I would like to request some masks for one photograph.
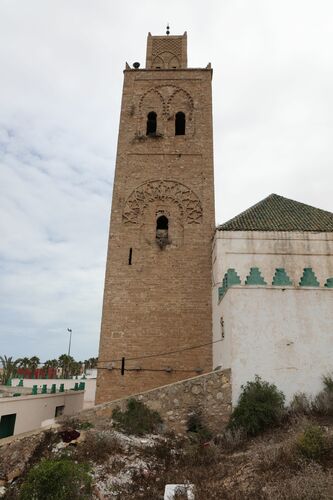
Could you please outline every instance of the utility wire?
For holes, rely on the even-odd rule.
[[[146,355],[142,356],[127,358],[126,356],[126,361],[131,361],[145,359],[158,357],[162,356],[166,356],[178,353],[203,347],[217,343],[222,341],[224,339],[219,339],[219,340],[197,345],[184,348],[178,350],[159,353],[150,355]],[[97,363],[101,363],[114,362],[121,362],[122,358],[118,359],[110,360],[102,360]]]
[[[124,371],[132,371],[139,372],[143,371],[154,372],[166,372],[170,373],[177,372],[189,372],[187,373],[199,372],[199,370],[195,369],[190,370],[182,369],[167,368],[161,369],[155,369],[143,368],[139,367],[141,368],[124,368]],[[106,367],[99,367],[98,369],[102,370],[121,371],[121,368],[113,367],[111,369]],[[200,370],[200,374],[202,371],[204,370]]]

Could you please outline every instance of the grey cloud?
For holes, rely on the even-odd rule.
[[[0,99],[0,267],[1,271],[0,294],[0,351],[8,355],[20,356],[37,354],[43,358],[57,356],[67,349],[67,326],[73,327],[73,355],[82,358],[97,354],[108,227],[122,84],[122,72],[126,62],[140,61],[144,66],[146,34],[163,34],[166,22],[170,22],[172,33],[188,32],[189,65],[202,68],[211,60],[214,70],[213,80],[216,196],[216,219],[219,224],[273,192],[331,210],[333,102],[332,18],[333,5],[330,1],[244,0],[190,0],[162,2],[147,0],[122,3],[106,0],[30,0],[26,2],[11,0],[0,4],[0,29],[2,40],[0,47],[1,86]]]

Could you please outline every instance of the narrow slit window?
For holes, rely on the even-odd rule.
[[[128,265],[132,265],[132,248],[129,249]]]
[[[156,223],[156,238],[157,242],[161,248],[168,244],[168,222],[169,224],[168,218],[164,215],[162,215],[157,218]]]
[[[157,126],[157,114],[154,112],[149,112],[147,116],[147,126],[146,135],[152,135],[156,134]]]
[[[185,135],[186,122],[186,118],[184,113],[182,112],[178,112],[176,113],[175,122],[175,135]]]

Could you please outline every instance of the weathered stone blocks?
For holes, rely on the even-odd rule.
[[[228,421],[231,411],[231,395],[230,370],[219,370],[151,390],[133,396],[148,405],[152,409],[157,410],[160,414],[167,428],[179,432],[186,432],[186,426],[188,415],[195,409],[200,409],[206,424],[213,431],[220,432]],[[111,419],[113,409],[118,406],[125,410],[128,397],[111,402],[101,404],[88,410],[85,410],[79,414],[79,418],[83,420],[88,420],[98,425],[98,420]]]

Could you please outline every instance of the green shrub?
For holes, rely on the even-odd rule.
[[[323,389],[325,390],[320,391],[314,398],[312,404],[312,409],[313,413],[315,413],[319,415],[325,415],[332,416],[333,414],[333,391],[327,390]]]
[[[311,414],[313,409],[312,404],[313,404],[311,398],[310,399],[308,395],[303,392],[299,392],[294,395],[292,400],[290,403],[289,407],[289,411],[291,415],[294,414],[299,416],[302,415],[307,415]]]
[[[313,412],[319,415],[326,415],[333,416],[333,377],[329,374],[322,377],[324,389],[317,394],[313,400],[312,404],[312,408]]]
[[[324,390],[325,390],[329,392],[333,392],[333,379],[332,375],[329,374],[324,376],[323,375],[322,379],[324,386]]]
[[[90,421],[81,420],[77,418],[68,416],[63,416],[60,421],[63,428],[65,430],[73,429],[78,430],[88,430],[94,427],[93,423],[89,422]]]
[[[63,460],[44,460],[30,470],[20,490],[20,500],[60,500],[91,499],[91,479],[87,465],[79,464],[64,458]]]
[[[150,409],[143,403],[133,398],[132,398],[127,401],[127,408],[125,411],[121,411],[119,407],[115,408],[112,413],[113,424],[115,428],[129,434],[140,435],[157,432],[162,423],[162,419],[158,412]]]
[[[94,424],[88,421],[80,421],[78,427],[79,430],[89,430],[93,428],[94,426]]]
[[[305,429],[302,434],[298,437],[297,441],[297,445],[298,449],[304,457],[312,459],[318,459],[325,451],[325,441],[323,432],[321,428],[317,425],[309,424]]]
[[[199,409],[195,409],[190,412],[187,419],[187,432],[189,432],[192,439],[201,443],[209,441],[212,437],[212,433],[203,422],[202,411]]]
[[[246,386],[242,386],[242,391],[237,405],[233,411],[229,422],[228,427],[232,429],[239,428],[243,428],[246,434],[254,436],[266,429],[279,423],[283,414],[285,397],[283,393],[279,391],[275,385],[261,380],[260,376],[256,376],[254,381],[247,382]]]

